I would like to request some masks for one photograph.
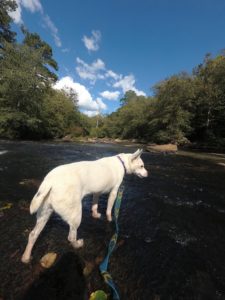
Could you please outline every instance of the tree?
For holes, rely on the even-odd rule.
[[[24,27],[22,27],[22,32],[24,33],[24,37],[23,44],[28,47],[32,51],[39,53],[40,58],[39,69],[40,75],[43,79],[49,81],[51,78],[52,82],[57,80],[57,75],[52,71],[50,70],[52,69],[56,71],[58,70],[58,66],[56,61],[53,59],[53,55],[52,48],[45,41],[41,40],[40,36],[36,33],[31,33]]]
[[[46,137],[45,138],[61,137],[80,123],[80,114],[77,107],[77,94],[73,91],[68,91],[68,93],[53,90],[52,85],[57,79],[55,72],[58,68],[57,63],[53,57],[52,48],[35,33],[30,33],[25,27],[21,27],[24,37],[22,44],[16,43],[14,39],[15,35],[10,29],[10,25],[11,19],[8,12],[16,9],[16,5],[15,1],[1,0],[0,13],[0,136],[8,138],[30,138],[34,139]]]
[[[149,133],[148,130],[148,123],[151,112],[151,98],[147,98],[143,96],[137,96],[134,91],[128,91],[121,100],[122,106],[115,112],[110,115],[105,119],[105,123],[103,127],[104,132],[111,137],[130,138],[147,139]]]
[[[202,64],[195,68],[193,72],[197,88],[195,107],[195,117],[193,118],[192,125],[194,127],[193,138],[194,140],[203,141],[210,141],[216,143],[221,140],[221,138],[225,139],[225,122],[224,124],[225,116],[225,61],[224,52],[213,59],[208,53],[205,58]]]
[[[51,89],[44,95],[40,119],[41,123],[40,129],[42,137],[53,138],[58,138],[70,133],[74,126],[79,126],[80,120],[80,115],[77,106],[75,106],[72,99],[63,91],[59,91]]]
[[[153,118],[150,122],[148,126],[152,127],[153,136],[153,140],[160,143],[172,142],[183,143],[187,141],[186,137],[191,133],[192,129],[190,125],[192,116],[192,109],[194,98],[193,78],[184,73],[177,75],[175,75],[161,82],[154,87],[155,96],[157,100],[155,104],[155,108]]]
[[[4,48],[4,44],[5,42],[9,42],[10,43],[15,42],[15,38],[16,34],[15,32],[11,31],[10,24],[12,22],[12,18],[9,16],[9,12],[12,12],[16,10],[17,6],[16,2],[12,0],[0,0],[0,48]]]
[[[135,100],[137,99],[137,97],[136,93],[132,90],[128,90],[125,94],[123,98],[120,99],[121,106],[122,106],[126,105],[130,102],[128,101]]]
[[[40,118],[43,97],[47,90],[51,88],[52,83],[56,77],[44,64],[42,49],[36,49],[35,51],[29,46],[24,44],[24,45],[5,43],[5,50],[1,49],[3,58],[0,61],[0,112],[1,116],[0,121],[0,135],[7,137],[34,137],[38,132],[41,123]]]

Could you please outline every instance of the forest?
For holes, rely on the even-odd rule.
[[[0,138],[7,139],[29,139],[33,140],[48,139],[58,139],[68,135],[75,139],[81,137],[133,139],[140,141],[160,144],[169,143],[174,143],[178,145],[193,144],[205,145],[209,147],[220,148],[225,148],[225,53],[222,49],[214,58],[211,54],[206,54],[202,61],[189,73],[183,71],[167,78],[151,87],[152,91],[152,96],[137,96],[134,91],[127,91],[120,101],[120,106],[118,110],[108,115],[100,115],[93,117],[88,117],[79,111],[77,95],[74,91],[59,91],[52,88],[53,84],[57,81],[57,74],[58,66],[53,56],[52,48],[36,33],[32,33],[24,27],[20,27],[23,34],[23,40],[18,43],[16,33],[11,30],[12,20],[8,13],[16,9],[16,2],[8,0],[1,0],[0,15]]]

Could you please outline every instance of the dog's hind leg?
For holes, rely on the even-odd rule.
[[[97,193],[99,194],[95,194],[93,195],[92,208],[92,217],[95,218],[100,218],[101,216],[101,215],[98,211],[98,205],[99,195],[101,194]]]
[[[70,216],[67,216],[66,220],[69,225],[70,228],[69,231],[68,239],[74,248],[79,248],[83,246],[83,239],[77,239],[77,230],[80,225],[82,217],[82,206],[80,203],[78,207],[77,205],[76,207],[70,214]]]
[[[33,230],[30,232],[28,240],[28,243],[21,259],[23,263],[29,263],[32,249],[39,235],[43,229],[47,222],[53,211],[53,210],[48,204],[43,206],[42,206],[38,209],[37,214],[37,221],[35,226]]]

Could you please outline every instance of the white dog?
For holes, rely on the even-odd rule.
[[[143,150],[138,150],[132,154],[121,154],[92,161],[83,161],[59,166],[50,171],[44,179],[30,205],[30,214],[37,212],[37,221],[34,229],[30,232],[27,246],[22,257],[22,262],[27,263],[30,261],[31,253],[33,247],[40,233],[46,224],[53,211],[60,215],[70,226],[68,239],[75,248],[83,247],[83,239],[77,239],[77,230],[80,224],[82,216],[82,200],[85,195],[93,194],[92,216],[96,218],[100,218],[100,213],[98,213],[98,199],[100,194],[109,193],[106,213],[108,221],[112,221],[111,211],[116,198],[119,187],[125,174],[135,174],[140,177],[147,177],[148,173],[144,166],[144,164],[140,157]]]

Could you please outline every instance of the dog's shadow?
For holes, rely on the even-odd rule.
[[[42,272],[36,280],[32,284],[25,293],[21,300],[68,300],[72,299],[81,300],[86,299],[86,285],[85,278],[83,274],[83,270],[84,264],[76,253],[72,252],[64,253],[57,263],[52,267]]]

